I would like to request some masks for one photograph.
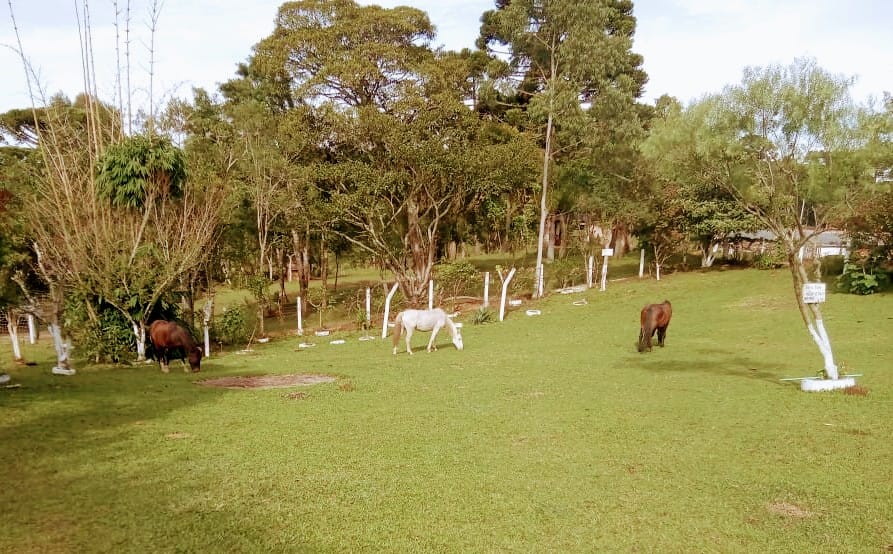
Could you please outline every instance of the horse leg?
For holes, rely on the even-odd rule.
[[[430,338],[427,349],[428,352],[435,351],[437,350],[434,344],[436,336],[439,331],[441,327],[440,325],[435,325],[432,329]]]
[[[160,359],[161,369],[163,373],[169,373],[168,358],[167,349],[162,348],[160,354]]]
[[[645,331],[644,327],[640,327],[640,332],[638,340],[638,351],[642,353],[645,349],[645,343],[644,339]]]
[[[657,332],[658,340],[658,344],[660,347],[664,347],[664,343],[667,329],[667,326],[660,326],[662,327],[658,327]]]
[[[406,327],[406,335],[405,339],[406,347],[408,354],[411,355],[413,354],[411,347],[411,342],[412,330],[410,327]]]

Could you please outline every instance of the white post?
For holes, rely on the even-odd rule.
[[[504,321],[505,307],[506,298],[508,287],[508,285],[515,273],[516,269],[513,267],[510,271],[506,279],[502,282],[502,286],[500,306],[499,321]]]
[[[594,258],[591,254],[588,258],[587,269],[587,288],[592,288],[593,280]]]
[[[33,314],[28,314],[27,318],[29,333],[29,341],[32,345],[36,343],[37,333],[37,327],[35,318]]]
[[[613,249],[609,248],[602,249],[603,265],[601,275],[600,291],[606,291],[606,284],[608,264],[608,260],[613,254]]]
[[[371,290],[368,286],[366,289],[365,310],[366,308],[366,318],[367,330],[371,325]]]
[[[303,334],[302,309],[302,300],[301,296],[298,296],[296,301],[297,305],[297,334],[302,337]]]
[[[536,284],[537,297],[539,298],[543,297],[544,293],[544,265],[541,264],[537,267]]]
[[[391,301],[393,296],[396,292],[399,284],[395,283],[387,295],[384,310],[382,329],[382,339],[387,337],[388,322],[390,306]]]
[[[489,307],[489,287],[490,273],[485,271],[484,276],[484,282],[483,303],[483,307]]]
[[[660,266],[659,262],[655,261],[656,269],[656,280],[660,281]]]
[[[643,247],[640,252],[639,276],[639,278],[642,278],[644,274],[645,258],[645,251]]]
[[[434,297],[434,284],[433,279],[429,281],[429,291],[428,308],[429,310],[433,309]]]
[[[209,327],[213,312],[213,295],[207,299],[204,309],[203,329],[204,347],[204,351],[203,353],[205,357],[210,357],[211,352],[209,334]]]

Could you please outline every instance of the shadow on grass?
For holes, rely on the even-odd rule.
[[[761,380],[781,384],[780,378],[788,376],[783,374],[782,364],[771,364],[746,356],[746,352],[725,350],[716,348],[699,348],[686,351],[689,357],[681,358],[680,353],[657,347],[651,352],[631,355],[626,358],[629,366],[655,372],[697,372]]]
[[[74,377],[60,377],[49,375],[44,371],[21,378],[22,388],[4,392],[0,402],[0,409],[9,410],[0,422],[0,442],[9,447],[5,454],[0,454],[0,463],[15,464],[26,453],[30,465],[36,465],[74,451],[108,444],[112,441],[126,440],[135,426],[167,415],[176,411],[214,400],[227,391],[201,387],[201,391],[191,383],[201,374],[164,375],[157,371],[157,365],[138,369],[106,368],[95,370],[82,370]]]

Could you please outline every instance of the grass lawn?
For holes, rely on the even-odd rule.
[[[501,323],[473,326],[464,313],[465,351],[456,351],[444,332],[437,353],[425,354],[426,332],[414,337],[417,354],[392,356],[389,341],[357,341],[357,333],[324,337],[280,337],[247,352],[216,354],[203,361],[201,374],[161,373],[157,366],[99,367],[78,363],[76,377],[52,377],[49,344],[24,345],[24,353],[36,366],[12,366],[8,340],[0,346],[0,364],[20,387],[0,390],[0,552],[756,552],[880,552],[893,548],[893,340],[893,295],[862,297],[831,293],[823,310],[838,362],[868,394],[807,393],[780,378],[815,375],[823,363],[797,312],[788,271],[717,270],[666,276],[661,282],[633,278],[609,283],[608,291],[551,296],[535,304],[543,315],[527,318],[524,305]],[[230,390],[195,384],[209,377],[322,372],[337,378],[333,383],[285,389]],[[641,306],[668,298],[675,309],[665,348],[641,355],[634,349]],[[301,339],[317,343],[314,348],[298,349]]]

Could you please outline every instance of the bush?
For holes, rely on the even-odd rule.
[[[495,313],[491,310],[485,307],[480,307],[474,314],[472,318],[472,323],[475,325],[479,325],[489,323],[493,321],[495,317]]]
[[[116,363],[135,360],[136,340],[131,325],[124,315],[116,309],[106,304],[101,304],[97,307],[92,308],[96,314],[97,320],[88,318],[82,304],[76,303],[69,303],[66,307],[66,323],[74,343],[83,355],[97,363],[102,362],[109,362]]]
[[[549,288],[564,288],[585,282],[586,276],[586,269],[582,260],[572,257],[563,259],[554,261],[545,270],[547,278],[546,279]]]
[[[831,256],[826,256],[821,259],[821,272],[824,277],[838,276],[842,274],[846,263],[846,258],[841,255],[835,255]]]
[[[213,339],[217,342],[226,345],[240,344],[246,342],[249,335],[247,321],[244,311],[236,306],[230,306],[224,310],[222,316],[217,319],[212,326]]]
[[[787,259],[783,246],[779,243],[775,243],[763,253],[755,255],[752,264],[754,268],[763,270],[770,269],[775,269],[783,267],[786,263]]]
[[[853,294],[866,295],[875,293],[881,290],[889,284],[890,280],[888,275],[875,263],[877,261],[872,259],[867,262],[863,265],[849,262],[844,263],[843,273],[837,279],[837,289]]]
[[[442,291],[444,298],[453,298],[465,295],[472,295],[472,288],[481,278],[479,270],[470,262],[466,260],[440,264],[435,267],[435,282]]]

